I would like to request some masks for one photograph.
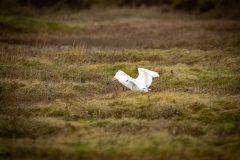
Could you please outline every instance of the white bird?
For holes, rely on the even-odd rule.
[[[143,68],[138,68],[138,72],[139,74],[137,78],[135,79],[131,77],[122,71],[120,70],[116,73],[113,79],[106,84],[109,84],[113,81],[117,79],[119,82],[123,84],[123,85],[131,90],[136,91],[143,91],[148,92],[150,86],[152,82],[152,78],[155,77],[159,77],[159,74],[157,72],[153,71]]]

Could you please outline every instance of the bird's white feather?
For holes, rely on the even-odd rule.
[[[138,68],[138,72],[139,74],[137,78],[135,79],[137,80],[145,83],[147,87],[148,88],[152,83],[152,78],[155,77],[159,77],[159,74],[156,72],[143,68]]]
[[[148,92],[148,89],[152,82],[152,78],[155,77],[159,77],[159,74],[156,72],[143,68],[138,68],[138,72],[139,74],[137,78],[135,79],[131,77],[122,71],[118,71],[115,75],[115,76],[112,81],[116,79],[126,87],[132,90],[139,90]]]

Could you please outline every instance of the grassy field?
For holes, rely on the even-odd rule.
[[[160,14],[155,10],[136,9],[130,10],[123,10],[91,11],[85,11],[71,15],[42,16],[41,19],[20,17],[19,23],[24,22],[23,30],[14,29],[14,18],[10,17],[0,17],[1,24],[13,25],[2,32],[0,39],[0,60],[1,64],[0,75],[0,159],[7,159],[137,159],[197,159],[201,160],[210,159],[237,159],[240,155],[240,27],[240,22],[226,19],[212,20],[197,19],[191,16],[172,13]],[[137,77],[137,67],[142,67],[159,72],[160,78],[154,78],[150,93],[134,92],[130,91],[117,82],[106,86],[106,82],[111,79],[118,70],[122,70],[133,77]],[[26,21],[41,24],[44,29],[35,28],[29,32]],[[65,27],[50,28],[49,23]]]

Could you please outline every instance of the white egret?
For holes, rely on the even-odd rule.
[[[157,72],[153,71],[143,68],[138,68],[138,72],[139,74],[137,78],[135,79],[131,77],[122,71],[120,70],[116,73],[113,79],[106,84],[109,84],[113,81],[117,79],[119,82],[123,84],[123,85],[131,90],[136,91],[143,91],[148,92],[150,86],[152,82],[152,78],[155,77],[159,77],[159,74]]]

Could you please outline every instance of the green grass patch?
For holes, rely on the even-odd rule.
[[[0,29],[4,32],[30,33],[46,33],[46,32],[50,33],[58,31],[64,31],[69,32],[74,31],[83,30],[86,28],[83,26],[78,26],[70,25],[63,23],[41,19],[25,17],[17,16],[0,16]]]

